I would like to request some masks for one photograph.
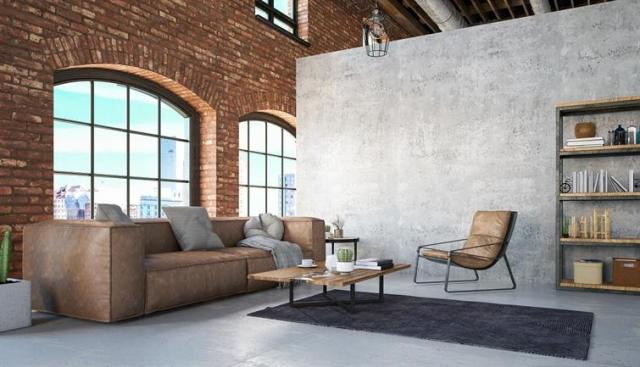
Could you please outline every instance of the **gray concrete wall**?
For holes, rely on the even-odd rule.
[[[365,256],[390,256],[402,261],[413,261],[416,245],[465,236],[474,210],[482,209],[511,209],[521,213],[509,254],[519,281],[550,282],[554,281],[555,243],[555,106],[558,102],[640,94],[640,0],[619,0],[615,2],[392,42],[388,56],[378,59],[368,58],[362,48],[299,59],[297,77],[298,213],[331,219],[338,213],[346,218],[345,233],[362,237],[360,253]],[[503,278],[501,269],[487,273],[488,277]]]

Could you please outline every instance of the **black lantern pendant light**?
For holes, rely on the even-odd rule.
[[[371,57],[381,57],[386,55],[388,50],[389,38],[383,24],[384,17],[380,12],[377,6],[377,1],[370,17],[363,19],[363,44],[366,49],[367,55]]]

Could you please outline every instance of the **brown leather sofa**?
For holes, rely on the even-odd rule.
[[[276,269],[272,254],[259,249],[236,247],[236,243],[243,238],[243,226],[248,218],[212,218],[213,229],[221,238],[226,247],[220,250],[183,252],[179,248],[168,221],[160,219],[137,220],[135,225],[92,221],[46,221],[26,226],[24,230],[24,251],[23,266],[24,278],[32,281],[32,305],[36,310],[103,322],[113,322],[185,305],[273,287],[273,283],[247,280],[248,274]],[[324,221],[314,218],[290,217],[284,219],[285,231],[283,239],[301,245],[305,259],[325,260]]]

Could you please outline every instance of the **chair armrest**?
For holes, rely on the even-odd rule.
[[[138,225],[119,224],[111,222],[79,221],[47,221],[25,226],[23,243],[24,249],[23,267],[25,279],[32,281],[32,301],[34,309],[103,322],[112,322],[144,314],[145,277],[144,266],[145,249],[142,227]]]
[[[467,240],[467,238],[463,238],[465,239],[461,239],[446,241],[428,244],[418,246],[416,251],[420,254],[420,250],[426,247],[431,247],[444,244],[459,242]]]
[[[323,220],[309,217],[287,217],[283,219],[285,229],[284,234],[284,240],[298,244],[303,250],[312,251],[313,253],[313,259],[316,261],[324,261],[325,257],[325,225]]]

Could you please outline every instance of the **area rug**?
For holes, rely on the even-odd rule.
[[[351,314],[337,306],[292,308],[285,304],[251,313],[250,316],[330,327],[390,334],[520,352],[582,360],[587,360],[593,317],[593,313],[566,310],[429,298],[423,298],[400,295],[385,295],[384,303],[356,305],[358,312]],[[329,296],[347,301],[349,295],[348,291],[332,290]],[[378,294],[357,292],[358,299],[375,298]],[[302,300],[323,300],[322,293]]]

